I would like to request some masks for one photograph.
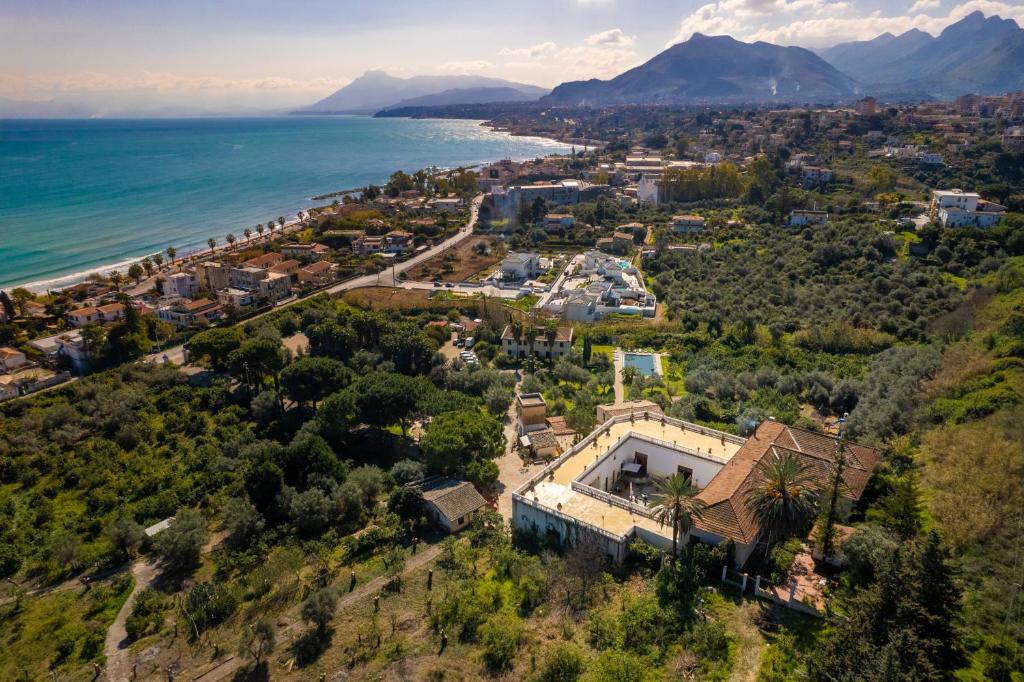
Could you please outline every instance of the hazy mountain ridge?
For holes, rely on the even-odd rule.
[[[884,34],[870,41],[845,43],[820,51],[821,55],[835,67],[861,80],[870,89],[883,96],[897,98],[947,98],[966,93],[993,94],[1024,88],[1024,32],[1015,21],[975,12],[945,28],[937,38],[919,31],[909,31],[899,36]]]
[[[378,70],[367,72],[346,86],[308,107],[300,109],[295,113],[338,113],[371,114],[383,109],[397,107],[400,103],[425,97],[438,96],[455,91],[503,89],[515,90],[520,93],[523,100],[537,99],[547,93],[546,89],[496,78],[466,75],[444,76],[416,76],[408,78],[393,77],[383,71]],[[458,103],[441,101],[439,96],[439,104]],[[447,96],[458,98],[456,93]]]
[[[763,42],[745,43],[728,36],[707,36],[697,33],[688,40],[670,47],[645,63],[607,81],[595,79],[565,83],[555,88],[542,102],[555,105],[684,104],[707,102],[751,102],[835,101],[849,99],[857,93],[857,83],[809,50],[797,47],[784,47]]]

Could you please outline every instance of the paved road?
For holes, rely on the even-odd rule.
[[[478,212],[484,196],[480,195],[474,199],[471,205],[471,214],[466,226],[453,236],[413,257],[379,274],[366,275],[340,283],[325,290],[329,294],[334,295],[353,289],[374,286],[394,286],[395,278],[401,273],[434,257],[471,236],[478,218]],[[178,365],[184,364],[184,355],[183,344],[145,357],[147,361],[156,362],[168,361]],[[243,322],[248,322],[305,299],[297,298],[286,304],[247,319]]]

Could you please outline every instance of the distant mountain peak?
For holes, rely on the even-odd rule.
[[[601,106],[623,104],[659,104],[670,105],[719,102],[751,103],[756,102],[805,102],[842,101],[852,98],[857,86],[854,81],[806,49],[780,46],[764,42],[746,43],[727,35],[710,36],[697,32],[685,41],[676,44],[641,65],[607,81],[593,80],[565,83],[557,87],[543,102],[559,105]]]

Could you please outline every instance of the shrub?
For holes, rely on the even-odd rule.
[[[578,647],[571,644],[563,643],[554,645],[547,650],[540,668],[535,677],[536,682],[575,682],[580,676],[584,669],[584,658]]]
[[[159,630],[164,620],[164,611],[166,607],[166,599],[163,594],[151,588],[146,588],[138,593],[130,615],[126,621],[126,631],[131,641],[136,641],[147,635]]]
[[[479,629],[479,638],[484,650],[483,659],[486,666],[493,673],[500,672],[511,668],[522,638],[522,621],[516,616],[504,613],[498,613],[487,620]]]
[[[789,569],[792,565],[798,553],[804,548],[801,540],[797,538],[793,538],[781,544],[777,545],[772,549],[769,564],[769,578],[773,585],[781,585],[786,579],[788,575]]]
[[[196,636],[203,631],[212,626],[219,624],[232,615],[238,606],[238,598],[233,589],[224,583],[218,582],[200,582],[187,591],[182,602],[182,607],[189,616],[189,621],[193,626],[191,636]]]

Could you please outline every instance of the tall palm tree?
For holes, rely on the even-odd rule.
[[[803,530],[816,513],[820,489],[810,466],[799,459],[794,453],[787,453],[780,455],[769,453],[760,460],[755,468],[753,481],[745,494],[745,502],[748,509],[757,521],[762,533],[767,532],[766,553],[770,552],[772,545],[777,539]]]
[[[159,252],[153,256],[153,261],[158,269],[162,267],[164,261],[163,257]]]
[[[216,243],[216,239],[211,237],[207,240],[207,244],[208,244],[211,251],[211,252],[215,249]]]
[[[236,240],[236,236],[232,233],[228,233],[226,236],[226,240],[229,246],[229,248],[232,248]]]
[[[280,215],[277,219],[277,222],[280,227],[283,227],[285,223],[286,222],[284,217]]]
[[[172,247],[167,247],[166,252],[171,264],[174,264],[177,253],[176,248]]]
[[[677,557],[678,538],[687,534],[693,526],[695,519],[701,519],[703,512],[703,502],[693,496],[700,490],[692,485],[691,478],[681,473],[661,478],[656,481],[657,491],[652,498],[657,506],[654,517],[661,524],[672,523],[672,557]]]
[[[243,229],[243,234],[247,242],[251,239],[252,234],[252,230],[248,228]]]
[[[273,221],[268,221],[266,225],[269,232],[273,232],[275,224]]]

